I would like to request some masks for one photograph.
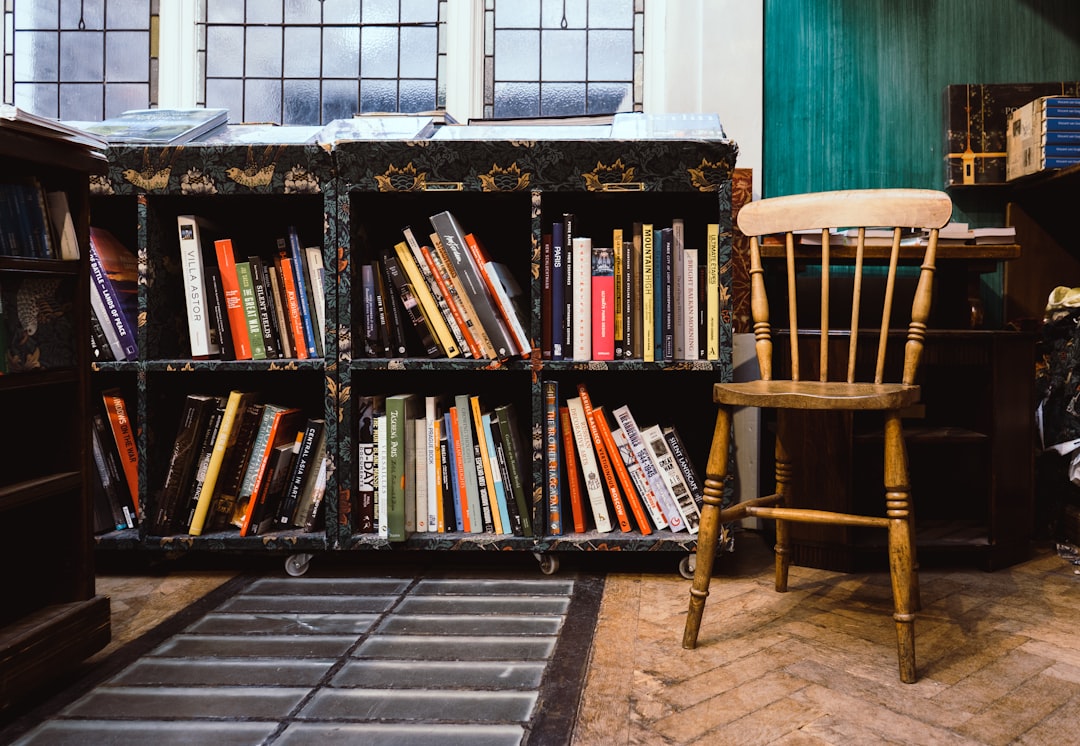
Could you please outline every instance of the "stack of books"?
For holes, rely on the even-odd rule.
[[[1012,180],[1045,170],[1067,168],[1080,164],[1080,97],[1046,96],[1036,99],[1014,110],[1009,116],[1007,133],[1007,179]]]

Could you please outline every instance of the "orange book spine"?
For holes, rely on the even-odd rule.
[[[453,457],[455,462],[462,518],[462,531],[471,532],[471,524],[469,512],[467,508],[467,494],[464,473],[465,465],[463,452],[460,439],[457,435],[460,431],[460,425],[456,406],[449,408],[451,419],[451,427],[455,435],[453,439]]]
[[[647,535],[652,533],[652,528],[644,507],[638,495],[632,479],[619,451],[613,435],[602,408],[598,407],[593,410],[591,416],[595,421],[608,455],[625,495],[625,501],[629,506],[642,534]]]
[[[610,499],[622,532],[628,532],[632,530],[629,519],[612,466],[611,459],[608,458],[608,452],[598,429],[592,404],[584,384],[578,384],[578,391],[586,417],[590,434],[592,439],[598,463],[607,485]]]
[[[447,281],[435,260],[429,247],[421,245],[421,253],[438,287],[444,298],[453,318],[460,330],[472,357],[477,360],[482,357],[481,348],[472,334],[460,309],[455,301]]]
[[[567,473],[568,489],[575,532],[583,533],[586,529],[583,497],[581,491],[581,476],[577,461],[571,421],[568,408],[564,406],[559,408],[559,413]]]
[[[137,515],[141,515],[139,504],[138,473],[138,452],[134,439],[134,434],[123,397],[117,389],[111,389],[103,392],[103,398],[118,451],[124,470],[126,480]]]
[[[516,336],[513,331],[513,323],[511,319],[514,310],[506,307],[502,301],[494,285],[495,280],[491,277],[486,266],[487,260],[474,234],[469,233],[464,235],[466,243],[482,277],[488,294],[502,324],[505,328],[510,341],[517,343]],[[522,354],[520,350],[513,350],[514,354]]]
[[[296,284],[291,260],[283,250],[276,261],[278,266],[285,295],[287,315],[296,358],[305,360],[308,356],[304,335],[303,322],[301,316]]]
[[[232,335],[236,360],[252,359],[252,355],[247,322],[242,302],[231,239],[215,240],[215,248],[222,284],[230,330]]]

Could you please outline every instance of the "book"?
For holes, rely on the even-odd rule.
[[[684,248],[682,255],[682,293],[676,295],[676,303],[682,303],[682,359],[689,360],[699,360],[700,345],[699,340],[699,303],[700,299],[699,276],[699,250],[694,248]]]
[[[287,244],[293,272],[293,278],[303,330],[302,338],[306,346],[307,358],[313,358],[319,356],[315,340],[312,312],[308,300],[305,256],[297,229],[293,226],[289,226],[286,233]]]
[[[615,467],[622,467],[621,460],[613,460],[605,442],[599,420],[594,409],[585,384],[577,385],[578,397],[591,440],[600,475],[607,487],[608,497],[620,529],[624,532],[629,532],[632,528],[627,507]],[[642,533],[651,533],[647,522],[642,528]],[[570,413],[572,423],[574,414]],[[606,431],[606,420],[603,427]],[[628,475],[625,483],[629,483]]]
[[[287,480],[291,473],[298,442],[294,433],[292,439],[273,447],[266,465],[264,480],[256,493],[252,495],[253,506],[248,523],[241,530],[241,536],[250,536],[263,535],[274,527],[277,515],[277,509],[284,492]]]
[[[541,293],[541,299],[540,303],[541,313],[540,323],[541,357],[545,360],[552,360],[552,291],[553,259],[552,236],[551,232],[545,232],[541,238],[540,277]]]
[[[645,441],[656,466],[666,482],[678,508],[685,521],[688,532],[692,534],[697,532],[700,519],[700,511],[672,454],[660,426],[656,424],[641,428],[641,435]]]
[[[582,475],[577,461],[573,430],[568,407],[559,406],[559,422],[562,441],[562,453],[565,464],[566,490],[569,500],[571,516],[575,532],[582,533],[586,531],[586,523],[583,494]]]
[[[385,260],[376,262],[378,273],[376,280],[377,284],[377,299],[386,342],[386,357],[406,357],[410,352],[406,341],[405,330],[404,312],[394,284],[389,275]]]
[[[624,333],[624,304],[623,300],[626,295],[627,284],[626,263],[626,252],[624,244],[622,228],[614,228],[612,239],[614,290],[614,359],[624,359],[623,347],[625,338]]]
[[[432,529],[429,526],[430,520],[428,498],[428,457],[429,459],[426,414],[426,409],[424,416],[416,418],[412,423],[414,429],[412,466],[414,483],[414,506],[415,524],[411,527],[417,533],[425,533]],[[407,524],[406,530],[411,529]]]
[[[446,520],[448,530],[466,531],[467,521],[467,507],[463,499],[465,494],[463,469],[464,461],[460,446],[460,440],[456,437],[457,427],[457,413],[456,406],[451,406],[443,418],[443,434],[446,439],[446,458],[449,496],[453,511],[453,529],[449,516]]]
[[[58,251],[58,258],[65,260],[77,260],[81,254],[79,242],[66,191],[60,190],[50,190],[45,193],[48,214],[56,240]]]
[[[642,343],[642,359],[646,362],[656,361],[655,355],[657,335],[660,330],[658,320],[655,313],[656,309],[656,271],[657,267],[654,242],[655,234],[652,224],[641,224],[642,264],[641,283]]]
[[[197,508],[202,489],[205,484],[213,451],[228,402],[228,396],[214,397],[214,409],[211,415],[198,447],[196,461],[193,471],[193,476],[186,495],[180,499],[184,511],[176,516],[176,529],[188,532]]]
[[[572,359],[579,361],[591,360],[592,346],[592,277],[591,273],[592,257],[592,242],[590,238],[581,236],[574,236],[571,245],[571,260],[575,273],[572,289]]]
[[[80,129],[98,136],[110,144],[138,144],[175,146],[184,144],[226,124],[228,117],[228,108],[181,108],[175,109],[153,108],[127,110],[118,115],[96,122],[80,123]]]
[[[180,264],[183,277],[185,306],[187,315],[190,349],[192,358],[200,359],[219,354],[221,350],[218,342],[213,333],[215,325],[211,309],[204,257],[206,233],[213,228],[195,214],[177,215]]]
[[[631,336],[630,342],[627,353],[628,359],[643,359],[643,307],[644,303],[643,296],[644,281],[643,274],[643,227],[641,223],[635,222],[632,227],[632,238],[630,244],[630,266],[628,310],[631,319],[627,328]]]
[[[250,349],[251,360],[265,360],[267,356],[260,317],[252,275],[250,261],[241,261],[234,264],[240,295],[240,302],[247,333]]]
[[[378,536],[382,538],[387,538],[389,534],[389,524],[387,510],[387,493],[388,489],[387,464],[387,418],[384,411],[374,416],[373,439],[375,450],[374,479],[375,485],[375,525]]]
[[[114,529],[119,530],[133,528],[138,524],[123,475],[123,471],[115,450],[110,441],[111,432],[103,414],[96,412],[91,417],[91,454],[97,476],[109,506]]]
[[[108,319],[100,319],[102,324],[111,324],[121,345],[122,355],[117,355],[117,360],[135,360],[138,355],[137,328],[138,261],[136,257],[107,230],[91,226],[90,231],[90,273],[93,284],[99,294],[108,315]]]
[[[267,270],[267,266],[260,256],[249,256],[248,259],[257,315],[259,335],[262,341],[265,359],[277,359],[283,356],[276,323],[276,318]]]
[[[294,462],[277,511],[276,526],[280,529],[291,527],[302,527],[306,518],[306,512],[301,508],[303,501],[310,501],[311,483],[319,465],[320,452],[325,453],[325,420],[321,418],[308,418],[303,428],[297,433]]]
[[[325,307],[325,287],[326,283],[324,261],[321,247],[317,246],[304,247],[305,264],[310,292],[313,330],[316,347],[319,356],[324,355],[326,318]]]
[[[303,411],[298,408],[268,403],[263,410],[244,476],[241,482],[230,523],[241,530],[241,536],[247,535],[253,522],[258,524],[262,519],[259,496],[268,484],[268,471],[270,458],[275,448],[285,443],[291,443],[295,438],[295,434],[303,424]]]
[[[436,510],[436,525],[434,530],[442,534],[453,529],[454,516],[452,502],[449,472],[449,464],[447,439],[444,429],[444,416],[437,419],[432,425],[434,431],[435,451],[435,497],[437,501]]]
[[[480,454],[480,458],[488,487],[494,530],[500,534],[511,534],[508,510],[497,457],[494,447],[490,413],[481,410],[479,397],[474,396],[469,398],[473,408],[473,414]]]
[[[440,493],[441,488],[439,456],[439,428],[446,399],[439,395],[426,395],[424,399],[423,436],[423,472],[426,520],[426,530],[430,532],[437,531],[440,520],[440,508],[441,504]]]
[[[211,318],[210,333],[211,344],[216,341],[219,350],[218,355],[223,360],[236,360],[231,330],[220,270],[215,261],[204,266],[204,272],[207,283],[207,300]]]
[[[564,226],[562,222],[557,221],[552,224],[551,233],[552,268],[551,273],[551,315],[550,313],[552,356],[553,360],[564,360],[565,352],[564,344],[565,338],[565,316],[566,312],[565,297],[565,275],[564,256],[565,252],[564,235]]]
[[[480,442],[477,438],[480,427],[480,422],[473,418],[474,433],[471,469],[475,474],[482,524],[481,531],[490,534],[496,532],[494,509],[494,500],[489,482],[489,478],[482,461]],[[470,462],[466,458],[466,470],[470,469]]]
[[[479,487],[475,465],[476,452],[474,446],[475,442],[474,427],[469,396],[465,394],[454,395],[454,409],[456,415],[454,439],[456,451],[460,449],[459,479],[463,485],[462,504],[466,517],[465,530],[477,533],[484,530],[483,511],[480,501]]]
[[[652,534],[652,529],[643,499],[639,493],[637,485],[631,476],[627,468],[613,435],[605,413],[602,407],[596,407],[591,414],[591,418],[599,434],[609,461],[621,488],[624,504],[634,519],[640,532],[644,535]]]
[[[593,247],[591,258],[591,348],[591,360],[615,360],[616,315],[619,306],[616,293],[615,263],[612,249],[605,247]]]
[[[506,329],[501,323],[493,300],[489,294],[479,266],[475,262],[467,244],[464,232],[456,217],[447,210],[430,216],[429,220],[449,258],[455,269],[461,287],[468,298],[479,321],[493,345],[497,356],[506,357],[514,354],[515,346]]]
[[[307,531],[312,531],[319,524],[321,507],[325,496],[326,462],[326,438],[325,427],[322,428],[314,443],[309,463],[305,471],[292,521],[293,525]],[[306,452],[302,443],[299,457],[303,457]]]
[[[671,274],[669,282],[671,289],[671,307],[670,311],[673,336],[673,355],[670,360],[687,360],[685,330],[687,325],[685,300],[687,293],[685,270],[685,225],[682,218],[673,218],[671,229]]]
[[[309,357],[308,350],[304,337],[303,321],[301,316],[298,290],[295,279],[295,270],[284,239],[280,237],[277,241],[278,254],[273,261],[281,283],[288,333],[294,357],[298,359],[305,359]]]
[[[427,290],[434,307],[429,312],[434,313],[441,319],[452,341],[451,346],[456,348],[462,356],[471,356],[471,351],[459,325],[460,314],[456,312],[456,306],[451,310],[452,299],[448,298],[449,293],[448,288],[434,261],[434,256],[421,245],[409,225],[402,229],[411,262],[407,263],[401,259],[401,253],[399,249],[399,260],[414,284],[423,284]],[[425,303],[428,298],[422,297],[420,302]],[[447,343],[443,342],[443,347],[447,350]],[[455,356],[448,353],[448,357]]]
[[[720,334],[721,314],[720,289],[719,224],[710,222],[707,226],[706,255],[706,276],[705,299],[706,329],[706,360],[718,360],[720,352]]]
[[[612,410],[612,415],[627,439],[632,454],[639,465],[654,495],[669,528],[674,532],[686,530],[686,521],[660,469],[644,436],[628,406],[624,405]]]
[[[400,307],[404,312],[405,323],[415,332],[414,337],[419,340],[420,349],[423,355],[429,357],[438,357],[445,354],[434,334],[430,325],[421,308],[413,287],[404,273],[396,256],[391,253],[385,253],[382,258],[382,265],[386,274],[388,286],[393,287],[396,293],[395,299],[390,299],[391,305],[395,300],[400,302]]]
[[[660,347],[656,355],[656,360],[674,361],[675,319],[674,285],[675,269],[674,232],[670,226],[660,230],[659,249],[659,259],[658,272],[660,276],[659,286],[660,306],[657,316],[660,320]]]
[[[531,343],[522,321],[523,317],[519,304],[514,301],[521,296],[521,290],[506,265],[489,259],[474,234],[466,232],[465,237],[466,243],[478,268],[497,313],[497,320],[512,346],[512,354],[527,356],[531,351]]]
[[[17,373],[68,368],[74,368],[77,363],[76,347],[75,282],[73,277],[38,276],[32,273],[9,273],[0,278],[0,337],[6,345],[3,358],[4,369],[9,373]],[[85,344],[85,340],[79,338],[78,343]]]
[[[562,437],[560,432],[558,386],[558,381],[546,380],[542,383],[542,403],[544,418],[544,471],[545,479],[542,505],[537,506],[536,525],[546,525],[548,535],[557,536],[563,534],[562,505],[563,484],[561,466]]]
[[[136,522],[142,514],[140,507],[139,494],[138,467],[139,461],[134,428],[130,419],[125,398],[119,388],[110,388],[102,391],[101,396],[114,444],[122,466],[126,484]]]
[[[526,452],[521,441],[518,420],[515,407],[511,404],[505,404],[494,407],[499,421],[500,431],[506,457],[507,470],[510,476],[510,483],[521,524],[522,536],[533,536],[533,529],[531,495],[527,493],[525,486],[528,482],[523,471],[522,464],[532,462],[531,448]]]
[[[362,395],[357,398],[357,477],[354,517],[356,530],[361,533],[375,533],[376,450],[374,435],[375,417],[385,413],[383,397],[376,395]]]
[[[697,506],[699,513],[704,504],[703,481],[697,469],[690,458],[684,442],[676,429],[672,426],[663,426],[661,429],[671,454],[681,473],[688,490]]]
[[[574,262],[573,240],[576,236],[577,224],[575,213],[565,212],[562,214],[563,238],[563,250],[562,254],[563,264],[563,351],[564,359],[574,360],[574,295],[575,271],[581,271]]]
[[[394,248],[398,265],[404,272],[410,290],[430,335],[435,341],[445,357],[452,358],[460,356],[461,350],[444,317],[442,311],[421,271],[406,242],[402,241],[395,244]],[[410,302],[403,296],[402,300],[408,311]]]
[[[155,510],[148,516],[148,532],[152,535],[168,535],[178,530],[177,520],[182,497],[186,496],[197,462],[199,446],[215,409],[219,402],[217,397],[199,394],[187,394],[185,400],[176,434],[174,438],[164,481],[156,502]]]
[[[442,295],[453,322],[451,329],[459,339],[458,343],[463,355],[477,359],[485,357],[479,342],[473,334],[473,327],[466,317],[451,277],[446,271],[442,262],[434,251],[426,245],[420,245],[421,255]]]
[[[243,403],[236,415],[236,421],[228,439],[211,500],[210,508],[204,521],[204,530],[216,531],[224,529],[230,525],[234,515],[242,484],[258,433],[265,405],[253,397]]]
[[[596,530],[601,533],[611,532],[613,528],[603,486],[604,482],[593,440],[580,396],[567,398],[566,403],[577,449],[577,460],[580,465],[586,494]]]
[[[491,432],[488,440],[493,469],[497,472],[501,492],[500,503],[500,508],[505,512],[507,524],[505,528],[507,533],[518,536],[524,536],[521,517],[514,493],[507,459],[508,457],[501,431],[503,426],[497,412],[485,413],[485,427]]]
[[[478,357],[490,359],[496,359],[498,355],[494,346],[477,313],[469,296],[466,292],[461,279],[450,256],[437,232],[432,232],[429,236],[432,242],[433,256],[439,267],[443,270],[447,285],[451,295],[457,304],[465,321],[466,327],[481,351]]]
[[[194,536],[202,535],[207,520],[220,473],[221,465],[229,445],[235,438],[235,428],[241,412],[254,400],[256,393],[233,389],[228,394],[220,423],[207,462],[204,480],[201,485],[188,529],[188,533]]]
[[[325,443],[323,449],[323,456],[318,461],[319,467],[315,474],[311,483],[308,507],[302,527],[305,532],[312,532],[318,530],[322,527],[323,507],[326,492],[327,480],[328,459],[325,454]]]
[[[634,456],[633,452],[624,432],[621,427],[613,427],[611,431],[612,439],[636,489],[638,495],[644,503],[654,526],[658,529],[665,529],[668,525],[655,493],[649,484],[644,471]]]
[[[387,538],[393,542],[404,541],[415,527],[415,480],[416,476],[414,458],[415,420],[423,416],[424,406],[423,398],[417,394],[399,394],[385,397],[385,409],[387,421]]]
[[[233,348],[234,360],[250,360],[253,356],[247,318],[244,308],[233,247],[231,239],[223,238],[214,241],[218,267],[220,274],[223,294]]]
[[[267,282],[269,289],[270,305],[273,311],[274,326],[280,348],[280,357],[292,359],[295,355],[290,330],[290,324],[287,314],[285,294],[278,267],[274,259],[269,262],[264,262]]]
[[[386,352],[381,326],[381,322],[376,304],[376,298],[377,288],[375,280],[376,267],[371,263],[365,263],[360,266],[361,308],[360,306],[362,336],[359,351],[362,356],[372,358],[385,356]]]

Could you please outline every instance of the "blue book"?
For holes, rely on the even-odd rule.
[[[539,507],[544,511],[544,515],[538,515],[534,525],[546,525],[548,535],[559,535],[563,534],[561,513],[562,499],[561,446],[562,440],[560,429],[558,405],[558,381],[546,380],[543,384],[545,489],[545,503]]]
[[[1073,144],[1050,144],[1042,146],[1042,151],[1045,156],[1054,156],[1063,157],[1080,158],[1080,142]]]
[[[552,338],[552,360],[564,360],[565,318],[567,309],[565,305],[566,291],[565,285],[566,281],[564,260],[566,255],[565,246],[564,223],[555,221],[552,226],[551,314]]]
[[[1075,118],[1080,117],[1080,99],[1069,99],[1078,103],[1067,105],[1044,105],[1043,111],[1043,115],[1047,117],[1071,117]]]
[[[308,301],[308,294],[306,273],[308,264],[295,227],[290,225],[287,232],[295,285],[304,332],[304,342],[310,359],[318,357],[311,311]]]
[[[1043,168],[1047,169],[1062,168],[1068,168],[1080,164],[1080,157],[1057,157],[1049,156],[1044,158],[1043,164]]]
[[[1080,144],[1080,131],[1049,131],[1042,134],[1042,142],[1045,144]]]
[[[443,415],[444,426],[443,431],[447,439],[447,456],[446,461],[449,466],[449,488],[453,496],[453,505],[456,530],[463,531],[464,527],[461,497],[458,485],[458,472],[454,452],[456,436],[452,423],[451,414],[448,412]],[[444,489],[448,488],[444,484]]]
[[[510,514],[508,508],[507,497],[500,470],[498,456],[495,444],[490,413],[482,413],[481,418],[481,425],[485,434],[485,443],[489,461],[491,465],[492,476],[489,491],[493,492],[500,514],[503,518],[503,533],[508,534],[512,533],[510,526]]]

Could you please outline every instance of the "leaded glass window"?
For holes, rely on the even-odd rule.
[[[129,109],[148,108],[156,105],[158,68],[158,0],[6,0],[4,8],[4,100],[39,115],[71,120],[101,120]]]
[[[199,51],[203,105],[230,108],[232,121],[320,124],[360,112],[416,112],[445,107],[445,24],[446,0],[206,0],[205,14],[199,24]]]
[[[642,110],[643,43],[643,0],[485,0],[485,117],[494,118],[602,114]]]

